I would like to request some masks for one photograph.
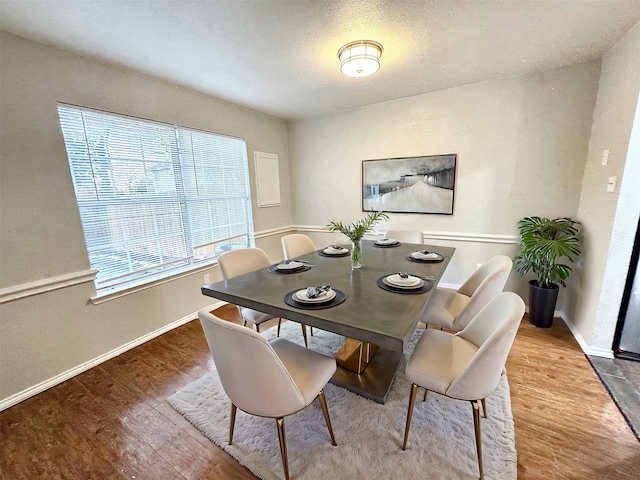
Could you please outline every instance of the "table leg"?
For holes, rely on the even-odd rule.
[[[368,365],[378,349],[378,346],[365,342],[350,338],[347,338],[335,356],[336,362],[341,367],[356,373],[360,374]]]
[[[337,369],[330,382],[379,403],[384,404],[394,378],[396,372],[403,356],[402,352],[389,351],[383,349],[379,349],[371,359],[366,368],[360,373],[356,373],[340,366]]]

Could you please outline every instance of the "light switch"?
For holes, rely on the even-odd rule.
[[[608,180],[607,188],[607,192],[615,192],[615,190],[617,178],[616,176],[610,176]]]
[[[609,150],[610,149],[605,149],[603,152],[603,154],[601,164],[602,166],[606,166],[608,164]]]

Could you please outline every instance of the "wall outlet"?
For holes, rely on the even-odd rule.
[[[609,149],[605,149],[603,152],[603,154],[601,164],[602,166],[606,166],[608,163],[609,153]]]
[[[606,191],[609,192],[615,192],[617,177],[613,176],[610,176],[608,180],[607,188]]]
[[[209,284],[211,283],[210,280],[210,276],[207,272],[207,274],[204,274],[204,282],[205,284]]]

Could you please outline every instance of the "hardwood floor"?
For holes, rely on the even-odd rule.
[[[193,321],[0,413],[0,479],[63,479],[111,478],[144,479],[254,479],[253,475],[202,435],[167,404],[166,398],[185,385],[203,375],[212,368],[212,361],[199,322]],[[518,454],[518,478],[526,479],[638,479],[640,471],[640,444],[608,395],[565,325],[557,318],[552,329],[536,329],[524,318],[507,363]]]

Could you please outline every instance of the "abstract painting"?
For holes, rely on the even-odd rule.
[[[362,161],[362,187],[363,211],[381,211],[393,213],[420,213],[452,215],[454,202],[456,159],[457,154],[446,154],[429,156],[368,160]]]

